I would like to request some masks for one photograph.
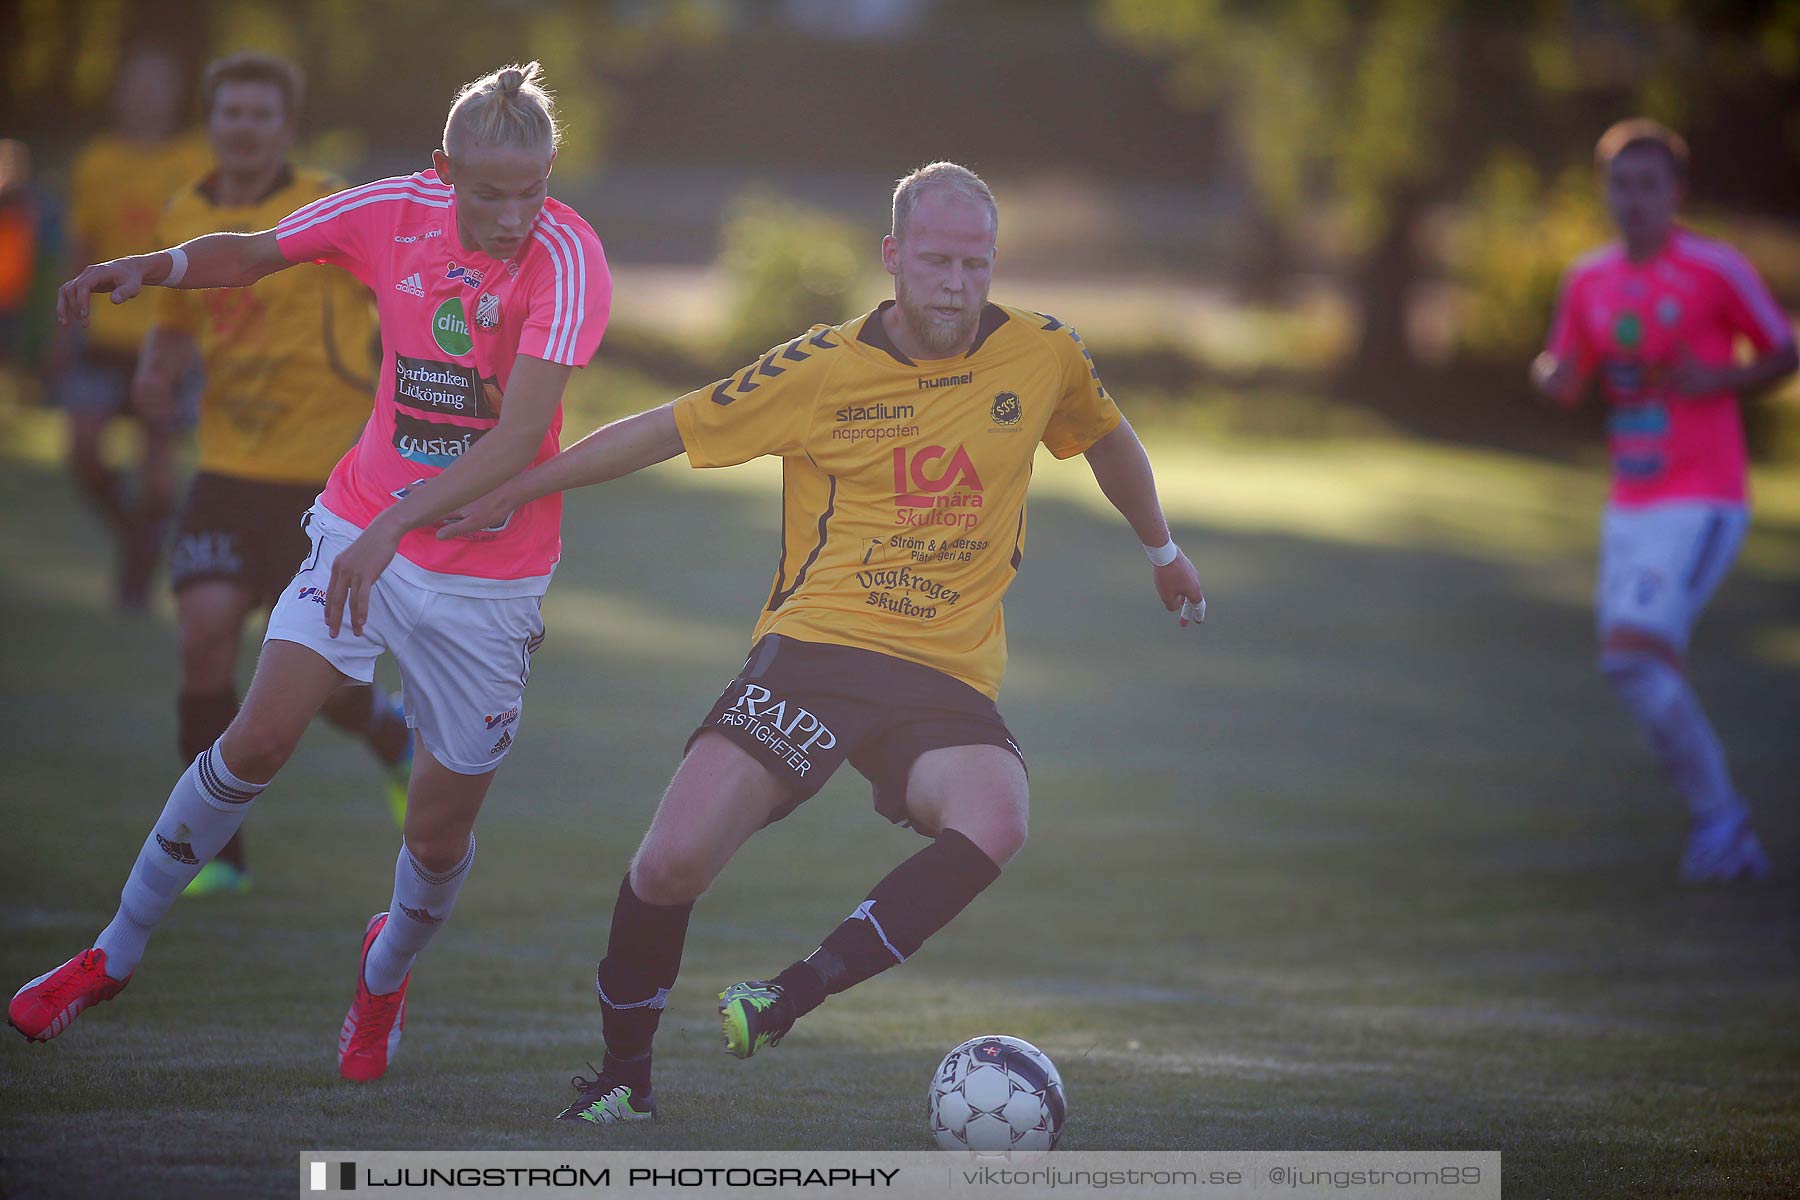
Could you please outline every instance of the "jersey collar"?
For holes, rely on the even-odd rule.
[[[884,326],[883,314],[895,304],[895,300],[885,300],[866,316],[858,333],[857,339],[886,353],[903,365],[914,368],[918,365],[894,345]],[[968,358],[978,352],[990,335],[1010,319],[1005,310],[991,302],[984,304],[979,322],[976,336],[969,350],[961,357]]]

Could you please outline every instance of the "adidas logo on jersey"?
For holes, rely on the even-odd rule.
[[[421,273],[416,272],[395,284],[395,289],[418,298],[423,298],[425,294],[422,279]]]

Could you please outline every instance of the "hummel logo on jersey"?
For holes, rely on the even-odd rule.
[[[925,390],[971,383],[973,378],[973,371],[968,371],[960,374],[944,376],[933,379],[919,378],[917,382],[919,390]]]
[[[395,289],[418,298],[423,298],[425,294],[421,273],[415,272],[406,278],[396,283]]]

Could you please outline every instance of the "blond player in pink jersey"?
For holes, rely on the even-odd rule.
[[[1597,375],[1606,399],[1614,485],[1603,519],[1597,609],[1601,669],[1641,728],[1663,770],[1687,800],[1693,824],[1679,873],[1686,882],[1729,882],[1766,877],[1770,865],[1754,833],[1748,808],[1734,787],[1718,738],[1685,676],[1684,659],[1691,627],[1730,567],[1748,524],[1745,447],[1739,397],[1766,389],[1797,368],[1793,329],[1750,263],[1733,248],[1680,227],[1674,219],[1685,189],[1688,153],[1682,138],[1652,121],[1635,119],[1614,124],[1597,143],[1597,158],[1620,239],[1581,258],[1567,273],[1544,351],[1532,366],[1535,386],[1558,403],[1574,405]],[[1748,344],[1751,361],[1737,363],[1739,345]]]
[[[311,550],[274,607],[255,679],[236,719],[179,779],[126,881],[117,914],[91,948],[19,990],[8,1007],[9,1022],[33,1041],[53,1038],[87,1007],[123,989],[175,897],[236,831],[250,805],[291,754],[315,711],[346,680],[370,681],[380,653],[395,655],[417,751],[390,907],[366,926],[353,1001],[338,1040],[340,1073],[356,1081],[383,1075],[401,1038],[410,965],[450,914],[474,856],[473,826],[498,765],[517,738],[531,656],[544,637],[539,605],[560,554],[560,503],[549,495],[470,537],[441,542],[433,533],[441,519],[557,451],[565,382],[597,349],[610,309],[611,279],[600,243],[582,217],[545,194],[557,140],[554,110],[534,65],[505,68],[465,87],[450,112],[433,170],[353,188],[307,205],[261,234],[210,234],[173,248],[89,267],[60,291],[59,317],[85,322],[95,292],[124,303],[147,285],[192,288],[242,287],[297,263],[341,265],[375,292],[386,351],[374,409],[358,443],[338,464],[306,520]],[[346,593],[354,599],[348,628],[338,621]]]

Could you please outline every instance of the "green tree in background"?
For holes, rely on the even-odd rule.
[[[853,224],[835,216],[765,192],[750,192],[734,201],[723,228],[720,263],[732,293],[726,348],[734,358],[756,353],[818,322],[836,324],[853,316],[867,278],[868,236]]]
[[[508,61],[541,60],[564,117],[566,140],[558,161],[561,169],[582,174],[603,162],[609,134],[624,107],[613,77],[671,46],[701,44],[723,35],[726,12],[710,0],[661,0],[653,5],[619,0],[405,0],[322,0],[299,4],[262,0],[195,0],[179,4],[129,3],[125,0],[22,0],[10,14],[9,44],[0,50],[4,89],[15,113],[71,100],[74,112],[101,116],[122,54],[132,39],[149,39],[203,59],[237,50],[258,50],[290,58],[307,70],[311,97],[305,158],[343,170],[368,151],[366,123],[344,115],[347,108],[380,114],[423,93],[441,99],[446,108],[459,85]],[[337,113],[340,123],[321,126],[318,114]]]
[[[1434,203],[1474,201],[1489,208],[1475,223],[1491,237],[1511,239],[1462,259],[1469,269],[1512,272],[1514,280],[1487,289],[1482,302],[1530,304],[1528,314],[1481,313],[1494,338],[1540,332],[1548,301],[1541,270],[1519,271],[1515,251],[1544,264],[1546,243],[1557,249],[1595,229],[1563,167],[1585,163],[1585,148],[1598,133],[1590,110],[1599,96],[1681,127],[1706,118],[1729,86],[1757,76],[1791,83],[1800,73],[1800,2],[1703,4],[1700,0],[1549,0],[1501,7],[1464,0],[1094,0],[1093,19],[1108,38],[1163,65],[1169,93],[1179,104],[1222,108],[1255,210],[1256,270],[1284,271],[1313,243],[1347,270],[1362,329],[1351,371],[1371,376],[1417,365],[1405,326],[1408,302],[1424,269],[1422,229]],[[1534,168],[1522,145],[1562,156],[1547,172]],[[1790,108],[1788,156],[1800,150],[1800,106]],[[1550,239],[1535,235],[1526,213],[1563,225]]]

